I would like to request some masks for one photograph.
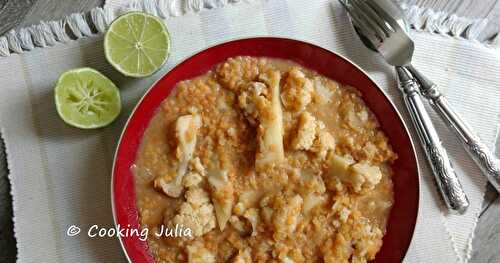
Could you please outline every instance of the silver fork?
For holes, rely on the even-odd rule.
[[[500,165],[489,149],[473,131],[467,123],[452,108],[443,94],[440,93],[437,85],[427,78],[409,63],[405,66],[419,82],[421,93],[427,98],[434,109],[456,135],[462,143],[468,153],[495,189],[500,193]],[[375,0],[360,6],[365,8],[369,14],[375,19],[376,23],[381,24],[387,30],[388,24],[397,31],[391,35],[393,35],[392,39],[399,40],[399,46],[404,49],[413,50],[413,42],[409,35],[409,28],[405,20],[404,14],[400,7],[391,1],[383,0]],[[393,46],[385,45],[390,48],[384,52],[387,54],[392,51],[392,59],[407,57],[403,49],[401,53],[395,52],[397,46]],[[371,5],[373,10],[366,9]],[[370,11],[375,11],[375,15]],[[358,3],[364,4],[358,0]],[[408,59],[411,60],[411,54]],[[376,17],[377,13],[380,17]]]
[[[398,74],[400,90],[403,94],[405,104],[408,110],[426,156],[431,167],[439,189],[447,206],[452,210],[463,214],[469,205],[467,197],[454,171],[447,153],[442,144],[421,99],[420,86],[411,71],[411,60],[414,48],[413,42],[401,27],[405,27],[404,20],[384,19],[389,14],[396,14],[399,10],[392,3],[385,0],[371,0],[367,1],[361,0],[339,0],[348,12],[356,31],[365,45],[371,49],[379,52],[389,64],[395,66]]]
[[[468,153],[495,189],[500,193],[500,165],[489,149],[473,131],[470,127],[452,108],[443,94],[439,92],[437,85],[428,79],[409,63],[406,67],[420,83],[420,89],[425,98],[427,98],[434,109],[456,135],[462,143]],[[378,23],[382,23],[387,26],[387,23],[391,24],[397,29],[397,33],[402,40],[401,47],[405,47],[413,49],[413,43],[409,35],[409,30],[405,20],[404,14],[400,7],[390,1],[384,0],[376,0],[371,2],[375,11],[378,7],[378,13],[381,17],[374,16]],[[365,7],[369,6],[365,3]]]

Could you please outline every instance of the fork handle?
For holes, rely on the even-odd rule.
[[[411,118],[432,171],[439,189],[448,208],[459,213],[464,213],[469,205],[469,202],[456,175],[446,151],[442,145],[434,126],[424,106],[419,90],[418,84],[409,71],[402,67],[396,67],[399,80],[399,87],[403,94],[405,104],[410,114]]]
[[[489,149],[473,131],[467,123],[452,109],[445,96],[440,93],[438,89],[438,86],[428,79],[414,68],[413,66],[409,66],[408,69],[412,74],[421,83],[421,91],[425,98],[427,98],[434,109],[445,122],[450,129],[454,132],[463,144],[464,147],[474,161],[496,190],[496,191],[500,193],[500,165]]]

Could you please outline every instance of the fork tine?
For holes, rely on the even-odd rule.
[[[369,7],[368,9],[366,5],[363,5],[362,1],[358,0],[349,0],[352,4],[354,12],[358,13],[359,17],[372,27],[373,30],[377,31],[378,34],[383,38],[389,37],[389,32],[384,24],[384,21],[375,13]]]
[[[371,8],[377,15],[378,13],[378,17],[384,20],[385,23],[383,24],[387,25],[387,24],[391,26],[393,32],[397,31],[396,30],[399,26],[396,22],[391,19],[387,19],[386,17],[390,16],[389,14],[374,1],[368,0],[370,1],[365,1],[365,4]]]
[[[374,47],[379,45],[379,43],[383,41],[384,37],[383,36],[378,34],[376,30],[372,26],[367,24],[365,20],[359,17],[358,13],[354,10],[354,8],[343,0],[339,0],[339,1],[344,7],[348,13],[351,19],[353,24],[356,28],[356,29],[361,31],[361,33],[367,40],[371,42]]]
[[[387,23],[383,17],[383,15],[379,13],[380,9],[375,9],[371,6],[374,6],[368,4],[374,4],[377,8],[378,6],[372,2],[374,1],[372,0],[350,0],[353,1],[356,6],[379,26],[385,33],[388,38],[390,34],[390,33],[394,31],[392,27]]]
[[[381,38],[377,36],[371,31],[364,29],[357,24],[357,23],[353,21],[353,25],[355,30],[360,38],[364,44],[374,51],[377,51],[378,47],[380,46],[382,42]]]
[[[364,20],[360,18],[351,5],[342,0],[339,0],[342,4],[349,15],[349,16],[354,23],[359,27],[365,31],[371,31],[372,27],[366,24]]]
[[[358,22],[358,24],[360,24],[364,26],[364,31],[367,32],[371,32],[378,38],[380,42],[384,41],[384,40],[387,36],[383,30],[376,24],[372,21],[362,12],[358,6],[353,5],[353,1],[351,0],[349,5],[350,15],[355,18]]]

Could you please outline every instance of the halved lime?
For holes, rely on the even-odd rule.
[[[107,125],[117,118],[121,110],[121,101],[119,91],[113,82],[101,73],[91,68],[81,68],[68,71],[61,75],[55,87],[55,101],[57,110],[59,115],[66,123],[79,128],[90,129],[102,127]]]
[[[170,39],[168,31],[164,23],[157,17],[141,12],[131,12],[118,17],[110,26],[104,38],[104,43],[105,55],[109,63],[124,75],[132,77],[143,77],[148,76],[156,72],[165,62],[169,56],[170,44]]]

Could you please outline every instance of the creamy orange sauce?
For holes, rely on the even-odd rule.
[[[179,83],[173,94],[166,99],[146,130],[134,167],[137,202],[141,226],[149,229],[148,245],[157,262],[365,262],[374,258],[381,246],[388,215],[393,202],[393,196],[390,165],[396,158],[375,117],[366,106],[355,88],[345,86],[288,61],[264,58],[239,57],[228,60],[203,76]],[[173,227],[176,223],[191,227],[196,235],[192,237],[177,238],[155,237],[154,232],[162,227]],[[183,160],[188,160],[187,168],[179,184],[173,184],[182,170]],[[191,125],[184,134],[182,128],[181,115]],[[192,155],[188,155],[190,142],[194,145]]]

